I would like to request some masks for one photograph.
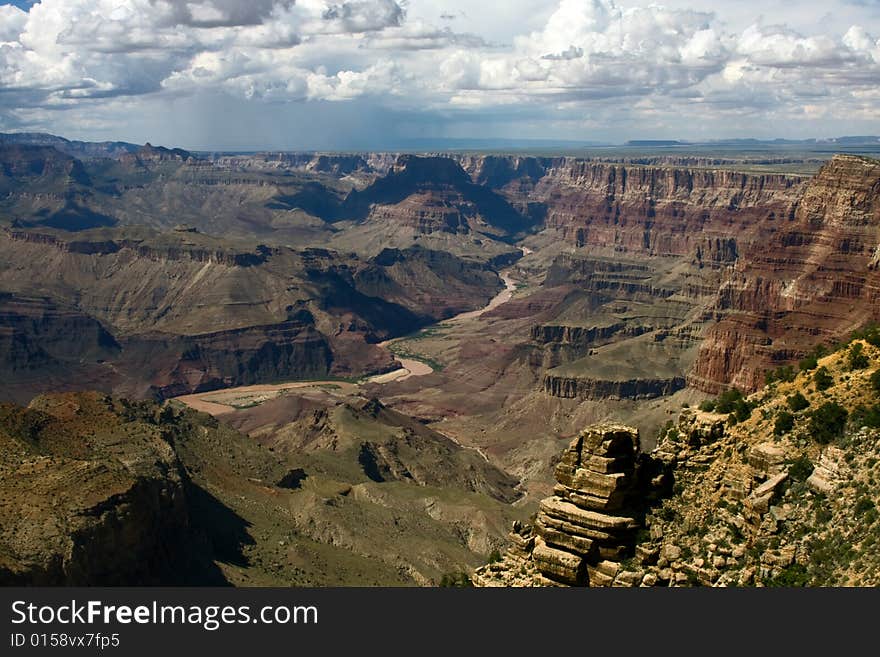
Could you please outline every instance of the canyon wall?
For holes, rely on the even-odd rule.
[[[761,238],[749,242],[735,266],[726,271],[712,312],[719,321],[708,329],[699,357],[688,379],[693,386],[712,392],[729,383],[750,391],[763,384],[765,371],[799,358],[816,345],[845,338],[849,332],[880,318],[880,276],[876,268],[876,254],[880,239],[880,162],[851,156],[836,156],[806,186],[792,217],[786,221],[759,225]]]
[[[516,206],[542,204],[543,233],[559,237],[574,250],[554,260],[543,283],[547,287],[574,283],[594,298],[590,314],[612,301],[652,300],[661,307],[666,299],[686,300],[695,314],[677,329],[703,332],[702,348],[687,375],[689,384],[712,394],[731,384],[750,391],[762,384],[766,370],[796,360],[819,342],[830,343],[877,317],[877,274],[880,216],[880,164],[858,156],[836,156],[814,177],[749,173],[707,168],[708,162],[615,163],[567,158],[467,157],[460,160],[473,179],[496,189]],[[591,350],[586,343],[577,347],[573,336],[589,336],[591,318],[585,316],[532,328],[534,342],[553,345],[558,357],[543,362],[551,365],[581,358]],[[592,384],[545,378],[545,389],[566,397]],[[660,275],[677,267],[678,280]]]

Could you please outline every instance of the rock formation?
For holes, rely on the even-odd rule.
[[[158,233],[141,229],[70,233],[45,229],[0,229],[0,289],[14,294],[0,296],[1,339],[10,349],[0,353],[0,370],[31,369],[33,382],[12,381],[0,397],[24,402],[39,391],[70,390],[72,385],[84,385],[136,397],[154,394],[165,396],[232,385],[333,376],[347,377],[395,369],[394,357],[374,344],[486,303],[502,285],[496,273],[483,264],[418,247],[385,251],[370,261],[324,249],[293,249],[260,245],[245,249],[199,232],[181,231]],[[57,337],[62,324],[70,329],[63,352],[58,352]],[[55,373],[62,382],[39,387],[40,377]],[[63,356],[47,360],[42,351]],[[32,354],[25,368],[22,354]],[[34,310],[40,304],[51,310]]]
[[[585,448],[599,440],[586,438],[600,431],[605,445],[608,429],[588,430],[563,455],[557,469],[558,483],[554,497],[542,502],[534,527],[515,525],[505,558],[478,569],[473,582],[479,586],[615,585],[620,586],[876,586],[880,581],[879,523],[877,507],[880,460],[880,405],[872,377],[880,361],[880,338],[876,332],[869,343],[859,341],[865,367],[852,367],[847,345],[818,362],[829,371],[834,384],[822,392],[812,386],[813,372],[803,372],[789,382],[775,383],[748,397],[736,415],[687,408],[663,431],[657,448],[637,462],[641,486],[612,486],[598,474],[604,470],[628,472]],[[607,517],[622,502],[610,491],[631,491],[645,515],[615,511],[619,528],[643,527],[632,540],[629,533],[600,544],[581,521],[590,509],[590,531],[601,525],[605,534],[616,519]],[[829,404],[844,420],[828,428]]]
[[[831,343],[868,322],[879,320],[880,274],[873,264],[880,237],[880,162],[853,156],[835,156],[805,187],[794,212],[788,218],[762,222],[749,229],[754,237],[747,242],[740,238],[740,257],[737,265],[726,272],[712,311],[721,320],[709,329],[689,378],[690,384],[708,392],[717,392],[723,384],[732,384],[751,391],[763,384],[763,372],[802,356],[819,342]]]
[[[607,586],[630,579],[620,564],[631,552],[640,523],[637,510],[640,503],[640,442],[638,431],[630,427],[613,425],[597,425],[582,432],[565,451],[555,469],[556,483],[553,496],[542,501],[533,527],[515,526],[511,535],[512,547],[501,562],[487,566],[476,573],[473,581],[482,586],[534,585]],[[522,573],[530,573],[523,581]]]
[[[186,580],[186,571],[196,556],[189,548],[198,549],[191,533],[183,472],[175,453],[157,425],[146,422],[122,424],[118,419],[128,411],[100,395],[83,394],[74,396],[37,398],[29,409],[0,405],[0,516],[0,583],[7,585],[113,585],[156,584]]]

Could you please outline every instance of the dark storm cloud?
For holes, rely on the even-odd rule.
[[[295,0],[151,0],[152,5],[160,2],[170,4],[173,9],[170,20],[172,24],[206,28],[261,25],[278,8],[288,9],[295,4]]]
[[[373,31],[401,25],[405,16],[405,10],[395,0],[353,0],[330,6],[322,15],[325,20],[338,22],[345,31],[355,33]]]

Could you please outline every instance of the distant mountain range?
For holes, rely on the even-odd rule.
[[[380,150],[386,152],[458,152],[467,151],[488,152],[493,151],[556,152],[565,153],[595,149],[693,149],[702,151],[708,149],[769,149],[798,147],[810,150],[839,150],[864,149],[872,153],[880,148],[880,137],[871,135],[804,139],[773,139],[765,140],[752,138],[707,140],[703,141],[644,139],[630,140],[622,144],[585,140],[538,139],[463,139],[433,138],[404,140],[389,144]],[[19,133],[0,133],[0,146],[14,144],[49,146],[78,158],[117,158],[123,155],[137,152],[142,146],[122,141],[89,142],[67,139],[47,133],[23,132]],[[215,155],[238,153],[246,151],[223,151],[210,154]],[[359,149],[347,149],[353,153]]]
[[[74,141],[46,133],[39,133],[24,132],[20,133],[0,133],[0,146],[11,145],[28,145],[52,147],[62,152],[77,158],[115,158],[123,155],[137,152],[142,146],[130,143],[118,141],[92,142]]]

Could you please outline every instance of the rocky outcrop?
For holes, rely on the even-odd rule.
[[[664,379],[640,378],[625,380],[610,380],[584,377],[570,377],[548,374],[543,378],[543,390],[551,396],[569,399],[595,400],[604,399],[648,399],[670,395],[686,386],[686,381],[683,376]]]
[[[29,409],[0,405],[0,508],[4,520],[0,528],[0,582],[4,585],[142,585],[187,581],[187,568],[192,567],[199,541],[192,541],[183,472],[174,451],[157,426],[144,422],[120,422],[117,413],[126,411],[101,395],[84,394],[38,398]],[[90,427],[86,418],[96,421]]]
[[[389,220],[425,233],[436,231],[466,233],[470,231],[472,221],[478,220],[484,225],[507,234],[515,234],[527,228],[533,222],[511,206],[504,197],[487,187],[475,184],[455,160],[444,157],[421,157],[405,155],[400,157],[392,171],[363,190],[353,190],[346,199],[343,211],[346,217],[370,221]]]
[[[556,483],[553,496],[542,501],[532,529],[516,525],[511,535],[513,544],[503,561],[478,570],[473,580],[480,586],[533,585],[607,586],[628,580],[629,576],[621,567],[621,561],[631,553],[637,529],[641,526],[637,509],[640,503],[641,467],[639,458],[640,446],[638,431],[629,427],[613,425],[599,425],[583,431],[565,451],[555,469]],[[524,573],[530,573],[531,581],[520,581]]]
[[[740,253],[737,265],[726,272],[712,311],[720,321],[709,329],[688,381],[694,386],[712,393],[729,384],[751,391],[762,385],[765,371],[800,357],[818,343],[828,343],[848,335],[850,331],[880,317],[877,301],[880,297],[880,273],[872,265],[880,236],[880,161],[852,156],[835,156],[805,188],[795,210],[787,221],[763,222],[751,230],[757,236],[748,243],[739,238]]]

